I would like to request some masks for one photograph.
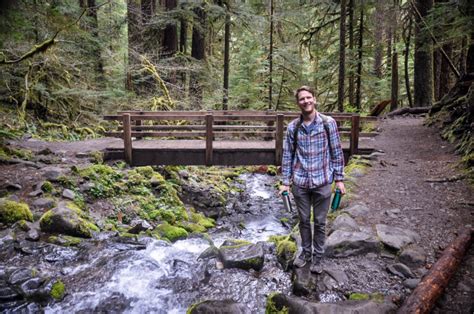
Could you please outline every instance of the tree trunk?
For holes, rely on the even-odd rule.
[[[177,36],[177,26],[174,20],[172,22],[167,24],[164,30],[162,44],[162,50],[163,48],[162,55],[165,57],[170,57],[174,56],[177,50],[178,43]],[[165,11],[171,11],[177,8],[177,0],[165,0]]]
[[[406,31],[408,32],[406,37],[405,40],[404,63],[404,67],[405,85],[407,96],[409,104],[409,107],[414,107],[411,92],[410,78],[409,69],[409,63],[410,47],[412,28],[413,18],[411,14],[410,14],[408,27]]]
[[[350,62],[349,75],[349,103],[352,107],[355,103],[354,96],[354,87],[355,83],[353,63],[354,57],[354,11],[355,7],[354,0],[350,0],[349,3],[349,22],[348,26],[349,30],[349,58]]]
[[[434,83],[433,81],[434,91],[434,100],[437,101],[440,99],[439,93],[440,89],[440,82],[441,70],[442,56],[440,51],[438,47],[437,49],[434,50],[433,57],[433,77]]]
[[[135,48],[140,41],[141,37],[140,33],[141,25],[141,9],[139,0],[127,0],[127,17],[128,39],[128,54],[127,73],[126,88],[130,91],[134,90],[133,76],[134,69],[139,63],[139,62]]]
[[[448,61],[444,58],[442,58],[441,68],[440,72],[441,72],[439,83],[439,99],[440,99],[449,92],[450,89],[452,84],[451,81],[451,70]],[[451,43],[447,43],[443,45],[443,49],[446,53],[449,59],[452,59],[452,45]]]
[[[273,19],[274,9],[274,1],[270,0],[270,34],[269,61],[269,90],[268,109],[271,110],[272,108],[272,96],[273,90],[272,92],[273,84],[273,41],[274,23]]]
[[[186,17],[181,17],[180,22],[180,33],[179,50],[181,53],[186,54],[187,52],[187,36],[188,22]]]
[[[223,92],[223,104],[222,109],[227,111],[228,107],[229,88],[229,84],[230,50],[230,31],[231,23],[229,7],[227,2],[226,7],[225,23],[224,40],[224,57]]]
[[[339,54],[339,68],[338,91],[338,96],[337,107],[339,112],[344,112],[344,92],[345,70],[345,51],[346,21],[346,0],[341,0],[340,3],[341,8],[340,13],[340,31]]]
[[[470,42],[467,54],[466,65],[466,73],[474,73],[474,32],[471,28]]]
[[[463,36],[460,45],[461,45],[460,50],[459,63],[459,67],[461,75],[467,74],[466,73],[466,65],[467,47],[467,36]]]
[[[205,59],[206,55],[205,53],[206,49],[206,36],[205,36],[207,27],[206,26],[206,13],[203,7],[199,6],[193,10],[196,16],[193,27],[192,36],[192,47],[191,56],[195,59],[201,61]],[[196,99],[196,104],[200,107],[202,103],[203,92],[202,87],[200,80],[201,70],[196,70],[191,73],[190,92],[192,96]]]
[[[399,88],[399,83],[398,60],[398,51],[396,45],[398,39],[397,35],[398,19],[398,15],[399,5],[398,0],[395,0],[394,3],[392,15],[393,19],[392,29],[391,33],[391,37],[393,37],[393,45],[391,45],[393,50],[391,54],[391,104],[390,111],[396,110],[398,108]]]
[[[393,30],[393,24],[392,26],[393,20],[392,22],[393,15],[393,11],[392,13],[390,9],[389,18],[390,22],[385,26],[387,27],[386,32],[387,53],[386,56],[386,68],[387,70],[392,68],[391,61],[392,63],[392,54]]]
[[[363,42],[364,20],[364,9],[361,5],[360,10],[359,30],[358,47],[358,53],[357,70],[356,93],[356,107],[358,112],[362,111],[361,110],[361,84],[362,70]]]
[[[416,18],[415,37],[414,71],[414,107],[420,107],[431,106],[433,103],[433,98],[434,94],[433,89],[433,63],[432,40],[428,31],[424,25],[422,20],[428,15],[428,11],[433,7],[433,0],[417,0],[414,9],[420,13],[421,18],[415,13]]]
[[[382,69],[383,45],[383,36],[384,12],[384,0],[377,0],[375,6],[376,4],[375,15],[375,42],[374,65],[374,72],[377,77],[381,79],[383,74]]]

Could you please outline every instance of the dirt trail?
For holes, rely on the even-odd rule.
[[[465,227],[472,228],[474,224],[474,201],[473,192],[466,180],[458,180],[451,182],[429,182],[435,180],[452,178],[463,175],[458,166],[460,158],[453,153],[454,147],[440,138],[437,130],[423,126],[424,118],[400,117],[381,121],[382,132],[374,141],[374,147],[384,153],[373,165],[368,174],[360,178],[357,182],[356,200],[375,210],[366,219],[367,224],[383,223],[416,231],[421,237],[421,245],[428,254],[428,263],[434,263],[442,251],[456,236],[459,229]],[[434,312],[441,313],[472,313],[474,309],[474,301],[472,297],[474,289],[474,260],[472,247],[445,294],[438,302]]]

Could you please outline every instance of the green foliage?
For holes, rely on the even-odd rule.
[[[65,293],[65,287],[64,283],[60,280],[57,280],[52,286],[50,294],[52,298],[59,301],[60,300],[64,297]]]
[[[173,242],[177,241],[177,240],[186,238],[188,236],[188,232],[184,229],[183,228],[170,225],[167,223],[163,223],[156,227],[155,230],[160,236],[160,237],[165,238]]]

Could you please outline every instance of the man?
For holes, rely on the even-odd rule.
[[[307,86],[302,86],[295,92],[296,102],[301,111],[300,118],[293,120],[288,126],[284,144],[282,164],[282,184],[280,188],[280,193],[290,190],[290,183],[292,186],[292,190],[299,216],[299,226],[302,243],[302,253],[296,257],[293,263],[296,267],[303,267],[307,262],[311,262],[310,271],[314,273],[321,273],[323,269],[321,262],[324,252],[326,218],[330,203],[331,191],[331,185],[334,180],[336,188],[340,189],[342,194],[345,194],[344,179],[344,158],[336,123],[333,118],[321,114],[316,111],[316,102],[313,90]],[[313,211],[314,225],[312,234],[310,221],[312,207]]]

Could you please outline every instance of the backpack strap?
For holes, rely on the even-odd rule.
[[[300,118],[296,124],[293,135],[293,142],[292,159],[292,163],[293,163],[296,153],[297,148],[298,132],[303,122],[303,118],[301,114]],[[328,116],[324,115],[325,114],[318,113],[322,120],[325,131],[328,140],[328,144],[330,147],[329,121],[328,123],[329,119]]]

